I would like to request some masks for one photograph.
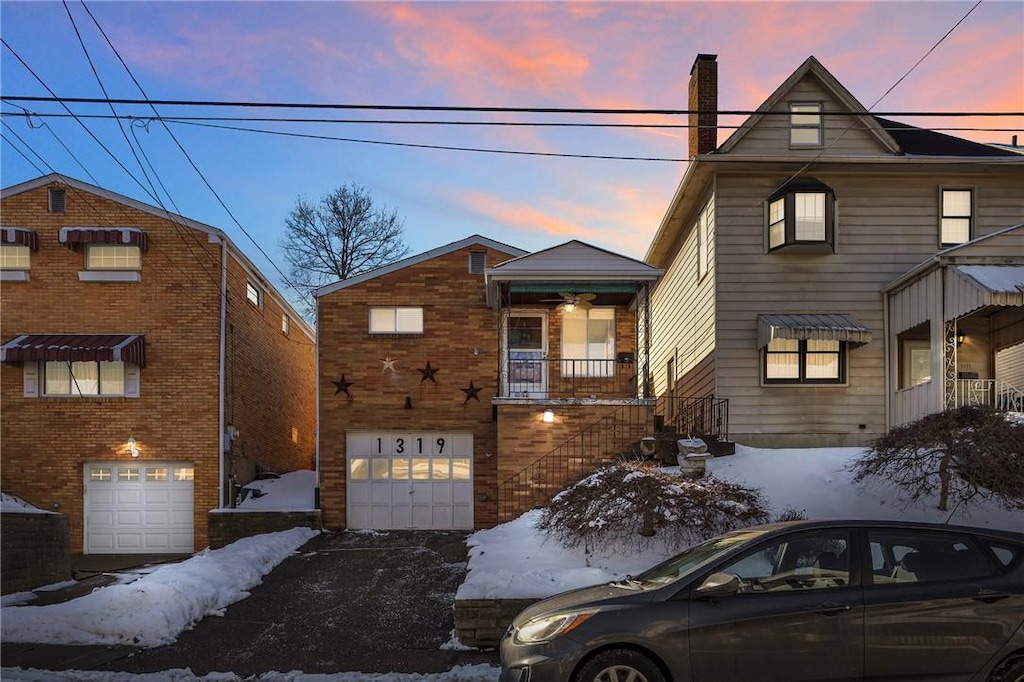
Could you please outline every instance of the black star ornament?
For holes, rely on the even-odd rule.
[[[339,393],[343,392],[350,397],[349,388],[355,383],[346,379],[346,375],[343,373],[339,379],[332,380],[332,383],[337,387],[334,395],[338,395]]]
[[[460,390],[466,394],[466,398],[464,400],[464,406],[470,399],[474,399],[480,402],[478,394],[482,389],[482,387],[474,387],[472,379],[468,388],[461,388]]]
[[[421,384],[425,381],[429,379],[436,385],[437,383],[435,378],[435,374],[439,371],[439,368],[432,368],[430,362],[428,361],[425,368],[419,368],[418,370],[422,375]]]

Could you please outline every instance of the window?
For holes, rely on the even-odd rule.
[[[973,191],[969,189],[943,189],[941,193],[940,244],[943,247],[951,246],[964,243],[971,240],[973,231]]]
[[[290,333],[290,318],[286,314],[282,314],[281,329],[282,333],[286,335]]]
[[[931,381],[931,353],[929,341],[923,340],[908,340],[902,342],[902,358],[901,389],[909,388]]]
[[[48,192],[48,209],[50,213],[61,213],[65,212],[66,204],[66,190],[62,188],[50,188]]]
[[[709,248],[709,239],[711,204],[710,201],[701,212],[698,218],[697,232],[698,268],[698,280],[702,279],[708,272]]]
[[[132,482],[140,480],[140,472],[138,468],[120,468],[118,471],[118,477],[119,481]]]
[[[24,271],[30,269],[31,247],[18,244],[4,244],[0,246],[0,270],[20,270]]]
[[[991,575],[993,571],[987,555],[971,537],[944,533],[881,531],[870,531],[869,535],[873,580],[876,585],[975,579]]]
[[[88,244],[85,249],[85,266],[87,270],[141,270],[141,252],[140,247],[132,245]]]
[[[474,274],[483,274],[486,268],[487,262],[487,251],[471,251],[469,254],[469,273]]]
[[[376,334],[394,333],[399,334],[418,334],[423,333],[423,309],[419,307],[375,307],[369,309],[369,333]]]
[[[820,147],[823,143],[823,120],[821,103],[790,103],[790,146],[795,147]]]
[[[799,184],[791,183],[769,198],[767,209],[768,247],[769,251],[793,245],[822,245],[830,247],[834,246],[835,199],[833,191],[828,187],[816,181],[806,181]]]
[[[845,367],[846,343],[833,340],[819,340],[773,339],[764,350],[763,376],[765,384],[845,383]]]
[[[90,481],[99,481],[106,482],[112,480],[112,469],[99,467],[90,470]]]
[[[168,473],[166,468],[146,468],[146,480],[155,482],[160,481],[167,481]]]
[[[561,371],[563,376],[585,376],[604,377],[613,376],[615,361],[615,327],[614,308],[593,308],[585,309],[578,307],[571,311],[563,309],[562,316],[562,364]]]
[[[126,364],[122,362],[79,362],[49,361],[44,363],[44,395],[51,396],[126,396]]]
[[[250,281],[247,281],[246,286],[246,297],[250,304],[262,309],[263,303],[263,291]]]
[[[845,532],[829,532],[776,540],[726,566],[722,571],[733,574],[740,578],[740,593],[780,592],[785,591],[840,588],[850,585],[849,541]]]
[[[194,481],[194,467],[175,467],[173,470],[173,480],[178,481]]]

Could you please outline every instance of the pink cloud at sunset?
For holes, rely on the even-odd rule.
[[[497,196],[479,191],[457,192],[456,199],[463,207],[472,212],[485,217],[491,223],[505,226],[508,230],[534,232],[550,235],[566,239],[577,237],[585,238],[594,236],[594,232],[574,223],[549,214],[531,205],[511,203]],[[497,229],[498,238],[505,231]]]

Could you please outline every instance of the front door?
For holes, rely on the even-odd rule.
[[[503,379],[505,395],[511,397],[542,398],[547,397],[547,314],[543,312],[524,312],[512,311],[505,322],[505,334],[503,334]]]

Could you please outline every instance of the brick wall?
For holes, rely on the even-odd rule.
[[[68,519],[62,514],[4,512],[0,521],[0,593],[5,594],[33,589],[42,586],[70,580],[72,576],[68,547]]]
[[[227,511],[211,510],[209,514],[209,546],[214,549],[226,546],[242,538],[299,527],[322,529],[322,524],[320,511]]]
[[[456,600],[454,607],[455,625],[455,633],[461,643],[468,646],[483,648],[497,647],[511,622],[519,612],[538,601],[534,599],[481,599],[479,600]]]

